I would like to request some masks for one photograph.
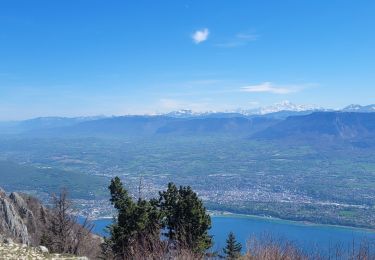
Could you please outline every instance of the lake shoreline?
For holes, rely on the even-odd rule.
[[[370,233],[375,233],[375,229],[360,227],[340,225],[328,224],[317,223],[308,221],[302,221],[286,219],[279,218],[270,216],[266,216],[246,214],[237,213],[226,211],[208,210],[208,214],[212,217],[222,217],[243,218],[254,219],[265,220],[271,222],[280,223],[286,223],[291,224],[297,226],[323,227],[328,227],[342,229],[351,230],[355,230]],[[90,219],[93,221],[102,220],[108,220],[113,219],[113,216],[104,216],[102,217]]]
[[[351,230],[356,230],[371,233],[375,233],[375,229],[361,227],[349,226],[342,225],[326,224],[318,223],[307,221],[301,221],[295,220],[285,219],[269,216],[265,216],[246,214],[235,213],[227,211],[212,211],[208,210],[209,213],[211,217],[225,217],[244,218],[255,219],[266,220],[272,222],[282,222],[292,224],[297,226],[328,227]]]

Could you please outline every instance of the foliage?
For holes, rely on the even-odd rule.
[[[235,236],[233,232],[230,232],[226,241],[226,246],[223,250],[223,251],[226,256],[226,258],[231,260],[233,259],[237,259],[241,254],[242,247],[241,243],[237,242]]]
[[[109,228],[110,236],[105,242],[111,249],[116,258],[126,259],[134,257],[139,252],[143,252],[146,254],[155,247],[160,239],[160,215],[157,207],[150,202],[139,198],[137,202],[134,202],[118,177],[111,180],[109,188],[111,196],[110,200],[118,213],[117,217]]]
[[[160,192],[159,199],[144,200],[140,198],[135,202],[124,187],[119,177],[115,177],[111,182],[109,188],[111,196],[110,200],[112,204],[117,211],[117,216],[112,224],[108,227],[110,235],[102,246],[104,257],[117,259],[142,258],[153,256],[177,255],[183,252],[188,252],[197,256],[202,255],[211,245],[211,238],[208,234],[208,230],[211,226],[210,216],[207,214],[202,202],[190,187],[181,187],[178,189],[174,184],[169,183],[167,191]],[[162,229],[168,232],[164,234],[167,240],[161,238],[160,233]]]
[[[165,218],[163,218],[163,226],[167,228],[168,232],[165,234],[169,240],[176,241],[178,246],[188,248],[195,252],[205,252],[212,244],[212,238],[208,235],[208,231],[211,227],[211,221],[210,217],[207,213],[202,201],[198,197],[196,193],[192,191],[191,187],[186,187],[180,186],[179,189],[172,183],[168,183],[167,191],[160,192],[159,205],[162,212]]]

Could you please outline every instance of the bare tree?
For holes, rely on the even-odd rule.
[[[73,203],[69,198],[67,190],[63,188],[58,195],[54,194],[51,197],[51,207],[48,218],[46,218],[46,229],[42,238],[41,244],[43,244],[49,248],[52,252],[61,253],[66,253],[78,255],[84,254],[90,241],[92,242],[93,236],[91,232],[94,226],[87,218],[80,224],[77,217],[73,215]]]

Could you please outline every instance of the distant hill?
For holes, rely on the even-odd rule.
[[[68,188],[73,199],[74,198],[82,198],[89,199],[102,198],[106,196],[106,189],[107,179],[96,176],[89,176],[86,174],[66,171],[58,169],[46,168],[39,168],[31,166],[20,165],[13,162],[0,160],[0,186],[10,191],[19,190],[35,191],[41,193],[45,193],[49,194],[58,192],[63,187]],[[89,182],[87,182],[87,178],[91,178]]]
[[[319,111],[312,110],[296,111],[284,110],[280,110],[282,111],[273,112],[262,115],[262,117],[276,119],[282,120],[287,118],[291,116],[295,116],[308,115]]]
[[[239,117],[217,118],[213,117],[211,118],[202,118],[196,119],[182,120],[171,122],[162,127],[157,130],[157,133],[169,134],[173,133],[184,134],[212,134],[216,133],[227,134],[237,134],[241,133],[246,134],[253,133],[260,130],[265,128],[274,124],[279,121],[269,118],[261,117],[249,118]]]
[[[103,118],[101,115],[96,117],[77,117],[73,118],[61,117],[42,117],[26,120],[20,121],[0,122],[0,134],[18,134],[35,130],[42,130],[60,127],[65,127],[72,126],[79,123],[93,120],[97,120]]]
[[[138,136],[154,134],[160,127],[164,126],[168,123],[172,121],[178,120],[179,119],[163,116],[122,116],[120,117],[114,117],[90,121],[79,123],[75,125],[67,127],[50,129],[43,133],[51,135],[76,136],[99,136]]]
[[[289,118],[253,135],[252,138],[269,139],[297,139],[322,138],[324,137],[345,140],[357,140],[375,137],[375,113],[363,113],[341,112],[317,112],[308,115],[287,117]]]
[[[280,121],[274,118],[260,117],[253,117],[249,118],[243,117],[235,117],[231,114],[220,115],[194,118],[180,118],[164,116],[130,116],[114,117],[77,123],[71,126],[39,129],[35,129],[30,131],[24,132],[24,135],[36,137],[91,137],[95,136],[106,137],[136,137],[151,136],[161,134],[165,135],[182,134],[195,134],[199,135],[206,134],[237,134],[242,133],[247,135],[266,128]]]

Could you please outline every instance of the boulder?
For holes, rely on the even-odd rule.
[[[49,253],[49,251],[47,247],[43,246],[39,246],[38,248],[39,252],[43,253],[44,254],[45,253]]]

